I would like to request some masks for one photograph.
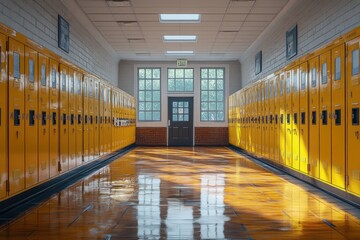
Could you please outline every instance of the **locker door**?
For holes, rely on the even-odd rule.
[[[7,68],[6,49],[6,37],[0,33],[0,91],[0,95],[3,97],[0,97],[0,142],[3,144],[0,144],[0,200],[6,197],[7,193],[6,187],[6,183],[8,179],[8,142],[9,144],[7,133],[8,135],[8,126],[9,126],[7,117],[8,111],[8,82],[6,68]]]
[[[300,136],[300,130],[299,103],[299,71],[299,66],[296,66],[292,71],[292,125],[292,167],[297,170],[299,170],[300,166],[299,146]]]
[[[83,111],[83,99],[82,78],[82,74],[78,72],[75,72],[75,88],[76,114],[76,119],[75,123],[76,133],[76,147],[75,151],[76,165],[77,166],[81,165],[83,161],[83,124],[84,120]]]
[[[274,161],[274,78],[270,78],[272,79],[269,79],[269,103],[268,117],[269,125],[268,129],[269,133],[268,140],[269,147],[268,158],[273,161]]]
[[[308,96],[309,98],[308,89],[308,64],[309,63],[305,62],[300,65],[300,108],[299,112],[300,122],[300,151],[300,172],[308,173],[309,146],[309,107],[308,103],[309,101]]]
[[[107,153],[110,153],[111,151],[111,146],[112,148],[111,142],[112,134],[111,117],[112,119],[111,112],[111,88],[109,87],[107,87],[107,120],[107,133],[109,137],[107,139]]]
[[[25,117],[24,94],[24,46],[18,42],[10,38],[9,41],[9,83],[9,174],[10,190],[9,194],[12,195],[24,189],[25,185],[25,153],[24,155],[25,147]]]
[[[240,145],[240,141],[242,132],[241,131],[240,114],[240,96],[239,92],[237,92],[234,97],[235,97],[235,114],[233,117],[235,121],[234,131],[235,133],[235,144],[238,148]],[[134,128],[134,126],[131,127]],[[133,129],[132,133],[134,131]],[[133,115],[132,118],[134,117]]]
[[[321,54],[319,59],[320,61],[319,69],[320,77],[320,106],[319,113],[320,139],[319,147],[320,163],[320,172],[319,176],[321,180],[328,182],[332,181],[331,180],[331,131],[332,119],[329,117],[331,112],[331,67],[331,53],[329,50],[328,52]]]
[[[100,83],[100,120],[99,124],[100,128],[100,155],[104,155],[104,87],[103,83]]]
[[[280,146],[279,144],[280,134],[279,129],[280,131],[279,113],[280,115],[279,98],[279,76],[276,76],[274,80],[274,125],[274,161],[278,163],[280,162],[280,149],[279,151]]]
[[[94,107],[95,103],[94,98],[94,80],[93,78],[89,78],[89,99],[88,97],[89,105],[88,104],[89,112],[88,127],[89,135],[89,159],[91,162],[94,158],[94,150],[95,145],[94,132]]]
[[[69,67],[68,72],[68,79],[69,109],[68,119],[69,135],[69,145],[68,143],[69,149],[68,161],[69,163],[69,169],[75,168],[76,164],[76,124],[76,106],[75,85],[75,71]]]
[[[286,104],[285,91],[285,73],[281,73],[280,75],[279,86],[279,93],[280,91],[279,98],[279,163],[283,165],[285,165],[286,161],[286,107],[285,102]]]
[[[270,141],[269,143],[270,137],[270,123],[269,119],[270,101],[270,89],[269,80],[266,80],[265,83],[265,106],[264,104],[265,112],[264,111],[265,119],[265,156],[268,160],[270,156]]]
[[[314,177],[318,178],[319,176],[319,117],[319,81],[318,76],[319,62],[319,58],[315,57],[309,61],[309,114],[310,119],[309,126],[310,124],[309,131],[309,162],[310,166],[309,174]]]
[[[96,80],[94,82],[94,92],[95,90],[94,97],[94,117],[93,121],[94,127],[94,155],[96,158],[100,155],[99,150],[99,82],[100,81]]]
[[[50,59],[50,118],[49,116],[50,123],[50,177],[56,176],[59,171],[59,163],[60,165],[59,158],[59,118],[60,120],[59,113],[59,77],[58,73],[59,65],[55,60]]]
[[[360,131],[359,124],[360,120],[359,120],[360,86],[360,76],[359,72],[360,50],[360,37],[347,43],[347,75],[346,73],[347,81],[347,120],[347,156],[348,160],[347,165],[347,173],[349,181],[348,184],[348,191],[360,195],[360,163],[359,159],[360,153],[360,142],[359,137]]]
[[[333,118],[331,126],[332,138],[331,146],[332,152],[332,164],[331,173],[332,178],[331,183],[341,188],[345,188],[345,144],[346,140],[345,135],[346,131],[345,126],[346,121],[345,108],[345,94],[346,90],[345,81],[345,57],[344,44],[333,49],[331,54],[332,58],[331,62],[332,66],[331,68],[332,74],[331,73],[332,89],[332,101],[331,105]]]
[[[38,181],[38,123],[37,119],[38,113],[38,75],[37,71],[38,59],[37,52],[25,46],[25,187],[28,188],[39,182]]]
[[[50,155],[49,153],[50,147],[49,143],[50,139],[50,129],[49,112],[50,108],[49,103],[50,103],[49,88],[49,58],[39,53],[38,57],[39,61],[38,68],[38,74],[39,78],[38,85],[38,109],[39,107],[38,116],[39,116],[38,121],[39,126],[38,127],[38,153],[38,157],[39,165],[38,163],[39,175],[39,182],[49,179],[50,175]]]
[[[285,151],[286,159],[286,165],[290,167],[292,167],[292,133],[293,129],[292,125],[292,76],[292,72],[291,70],[287,70],[285,74],[286,74],[286,105],[285,114],[286,130],[285,145],[286,153]]]
[[[86,75],[84,78],[83,85],[83,112],[84,116],[83,121],[83,160],[85,162],[89,161],[89,114],[89,79]]]
[[[69,95],[68,90],[69,86],[68,79],[68,67],[62,64],[60,66],[60,171],[65,172],[69,169],[69,120],[68,122],[69,114]]]
[[[249,151],[249,139],[250,135],[249,122],[249,112],[250,114],[249,107],[249,89],[246,89],[245,94],[246,101],[245,104],[246,104],[245,108],[245,112],[246,134],[244,138],[245,146],[246,151]]]

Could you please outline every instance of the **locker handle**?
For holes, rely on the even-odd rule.
[[[358,141],[359,137],[359,131],[355,131],[355,135]]]
[[[18,140],[19,136],[19,131],[16,131],[16,137]]]

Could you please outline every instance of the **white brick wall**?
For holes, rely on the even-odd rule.
[[[49,49],[67,60],[89,72],[94,74],[108,81],[117,87],[118,81],[118,60],[102,46],[95,39],[76,19],[62,3],[60,0],[0,0],[0,22],[27,36],[31,39]],[[57,37],[57,29],[58,13],[69,22],[70,28],[70,41],[69,54],[58,48]]]
[[[360,0],[290,0],[288,4],[274,21],[260,36],[241,58],[241,74],[242,88],[252,82],[261,79],[288,64],[292,61],[318,48],[339,36],[360,25]],[[292,59],[286,61],[285,46],[285,39],[286,31],[289,29],[297,23],[298,37],[298,54]],[[262,51],[263,64],[261,73],[255,76],[254,69],[255,55],[258,51]]]

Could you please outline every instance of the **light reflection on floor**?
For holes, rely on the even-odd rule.
[[[194,148],[138,148],[95,173],[58,194],[18,219],[8,227],[4,227],[0,233],[0,239],[360,239],[360,211],[331,197],[288,176],[278,176],[264,169],[253,162],[225,148],[215,148],[198,147]]]

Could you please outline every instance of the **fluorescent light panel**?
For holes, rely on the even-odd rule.
[[[197,36],[195,35],[164,35],[163,37],[163,41],[166,42],[196,42],[197,38]]]
[[[194,51],[190,50],[185,51],[171,50],[170,51],[166,51],[166,54],[169,55],[190,55],[194,54]]]
[[[199,23],[201,18],[201,15],[199,14],[160,14],[159,18],[161,23]]]

